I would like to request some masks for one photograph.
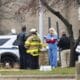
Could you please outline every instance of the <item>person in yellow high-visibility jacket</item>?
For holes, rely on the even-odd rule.
[[[29,55],[29,59],[28,64],[29,62],[29,68],[34,69],[38,69],[39,67],[39,54],[41,47],[42,49],[42,44],[40,39],[38,35],[37,34],[37,30],[35,29],[31,29],[30,31],[31,35],[29,36],[25,42],[25,47],[28,49],[26,51]]]

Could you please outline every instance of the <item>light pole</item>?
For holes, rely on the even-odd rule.
[[[78,20],[80,20],[80,5],[78,8]]]
[[[39,0],[39,9],[40,7],[39,14],[39,34],[42,41],[43,41],[43,28],[44,24],[43,26],[44,21],[43,18],[44,18],[43,14],[44,16],[43,7],[41,1]]]

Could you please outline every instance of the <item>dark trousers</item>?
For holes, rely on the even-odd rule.
[[[75,61],[78,61],[78,56],[80,56],[80,54],[77,52],[75,52]]]
[[[31,54],[29,60],[30,58],[30,68],[33,69],[39,69],[39,56],[33,56]]]
[[[26,69],[27,67],[27,56],[25,47],[20,45],[19,48],[20,60],[20,69]]]

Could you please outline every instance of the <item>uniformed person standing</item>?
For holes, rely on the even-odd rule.
[[[26,62],[25,62],[27,58],[26,57],[26,50],[24,46],[24,45],[26,38],[26,26],[23,26],[21,30],[21,34],[20,32],[17,37],[17,42],[19,49],[20,61],[20,69],[25,69],[27,66]]]
[[[25,45],[27,48],[26,52],[30,55],[29,60],[29,65],[31,69],[39,69],[39,54],[41,47],[42,46],[41,41],[37,34],[37,30],[35,29],[31,29],[30,32],[31,35],[29,36],[25,42]]]

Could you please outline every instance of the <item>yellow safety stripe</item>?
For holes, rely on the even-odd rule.
[[[27,50],[27,53],[31,54],[33,56],[38,56],[39,54],[38,55],[39,50],[37,49],[33,49],[35,50]]]
[[[40,50],[37,49],[33,49],[35,50],[27,50],[28,53],[38,52]]]
[[[27,53],[30,54],[33,56],[39,56],[38,51],[36,54],[32,53]]]
[[[29,53],[33,56],[39,56],[39,54],[38,53],[34,54],[35,53]]]
[[[29,41],[27,41],[26,40],[25,45],[29,46]]]
[[[34,42],[27,42],[24,44],[32,46],[38,45],[42,45],[42,43]]]

